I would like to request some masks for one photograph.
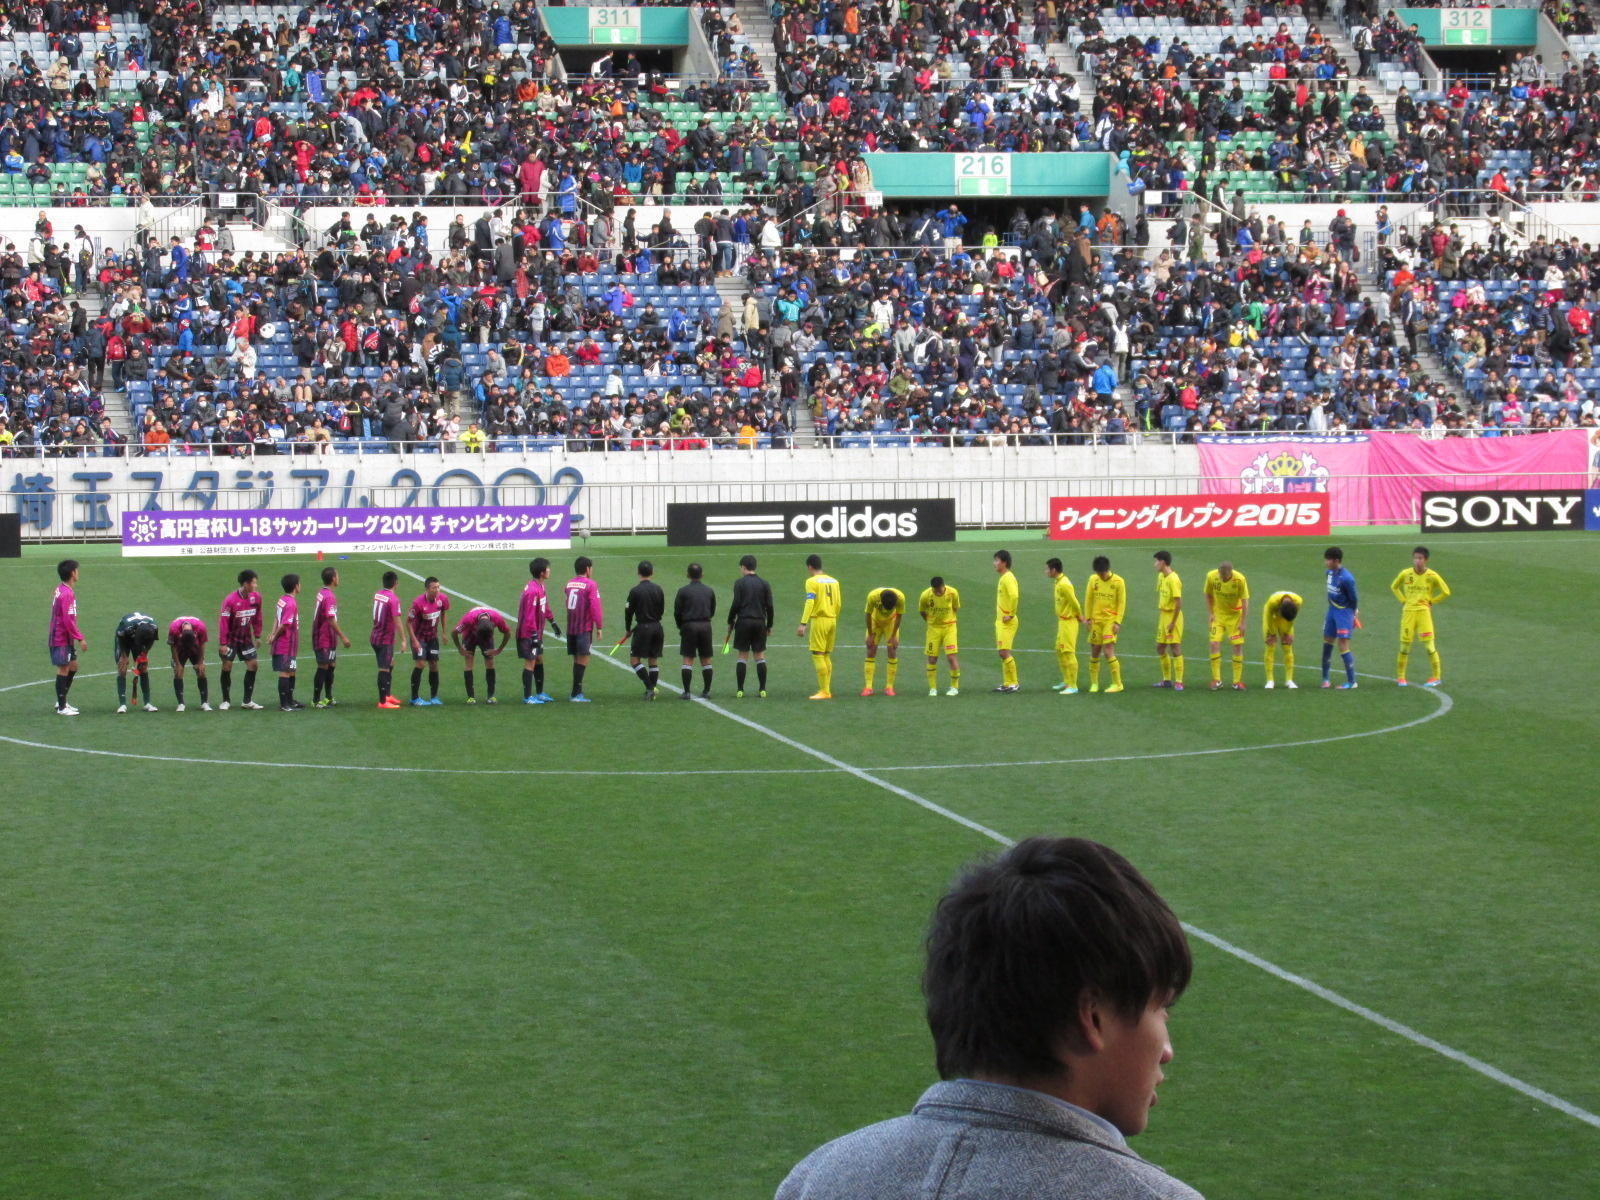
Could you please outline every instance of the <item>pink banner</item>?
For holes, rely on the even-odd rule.
[[[1585,488],[1588,477],[1588,431],[1577,429],[1516,436],[1426,439],[1412,433],[1384,433],[1324,438],[1201,438],[1198,445],[1204,491],[1255,494],[1326,492],[1330,495],[1334,525],[1416,524],[1419,520],[1421,492],[1445,490],[1527,490]]]

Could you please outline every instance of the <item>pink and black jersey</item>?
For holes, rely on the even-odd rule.
[[[574,576],[565,586],[565,606],[567,617],[566,631],[569,637],[591,634],[602,627],[603,623],[599,586],[592,578],[585,576]]]
[[[418,642],[439,641],[443,615],[450,607],[448,596],[441,591],[437,597],[430,599],[426,592],[418,596],[412,603],[409,614],[409,622],[412,635]]]
[[[335,592],[329,587],[325,586],[318,591],[314,604],[312,631],[312,645],[315,650],[330,650],[335,648],[338,640],[335,630],[337,615],[337,598]]]
[[[537,580],[530,580],[524,589],[519,603],[517,633],[519,639],[539,639],[551,616],[548,596],[542,583]]]
[[[276,624],[281,627],[271,646],[272,654],[292,658],[297,657],[299,641],[299,626],[298,605],[296,597],[290,594],[283,594],[276,605]]]
[[[370,643],[374,645],[393,645],[397,635],[401,618],[401,609],[399,599],[393,591],[388,589],[381,589],[373,596],[372,621]]]
[[[255,591],[245,592],[237,590],[229,593],[222,602],[219,620],[219,641],[221,645],[236,649],[249,648],[261,637],[263,625],[262,600],[260,593]]]
[[[77,621],[77,609],[74,589],[64,582],[57,585],[52,604],[49,625],[49,647],[69,647],[74,642],[83,640]]]
[[[177,645],[182,637],[186,627],[192,631],[196,638],[197,645],[204,646],[208,640],[208,630],[206,624],[199,618],[192,616],[180,616],[172,621],[169,627],[168,641],[170,645]]]
[[[500,613],[490,607],[475,607],[465,613],[455,627],[454,632],[460,636],[463,646],[469,649],[481,644],[483,648],[492,649],[494,644],[491,635],[480,643],[476,627],[479,618],[488,618],[499,633],[509,635],[509,627]]]

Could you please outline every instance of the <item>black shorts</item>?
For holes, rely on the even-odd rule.
[[[532,660],[541,657],[543,648],[542,637],[518,637],[516,642],[517,656],[524,661]]]
[[[440,656],[440,647],[437,639],[421,639],[416,644],[414,651],[414,658],[418,661],[427,660],[437,662]]]
[[[592,637],[590,633],[574,634],[569,633],[566,639],[567,651],[570,656],[586,656],[591,653]]]
[[[274,672],[282,674],[293,673],[297,670],[297,659],[293,656],[275,653],[272,656],[272,668]]]
[[[395,647],[393,642],[387,643],[370,643],[377,660],[377,664],[380,670],[387,670],[392,668],[395,654]]]
[[[658,621],[636,625],[633,631],[630,652],[630,657],[638,659],[659,659],[662,655],[664,647],[664,629]]]
[[[314,658],[318,665],[329,666],[336,666],[337,649],[332,647],[324,648],[314,648]]]
[[[763,623],[739,621],[733,626],[733,649],[739,652],[749,652],[764,653],[767,645],[768,630]]]
[[[192,665],[198,668],[203,665],[203,649],[198,645],[191,650],[186,651],[180,646],[173,645],[172,653],[175,664],[180,667]]]
[[[709,659],[713,654],[713,640],[710,622],[691,622],[680,627],[680,652],[683,657]]]
[[[243,662],[254,662],[257,657],[257,649],[253,646],[224,646],[219,647],[219,657],[223,663],[227,663],[237,660]]]
[[[129,659],[141,666],[147,664],[148,648],[141,647],[138,643],[113,636],[113,652],[114,662],[120,664],[124,658]]]

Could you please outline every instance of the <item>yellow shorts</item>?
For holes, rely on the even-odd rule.
[[[1417,638],[1430,642],[1434,639],[1434,624],[1430,608],[1421,610],[1407,610],[1403,612],[1400,636],[1401,644],[1407,644]]]
[[[1058,619],[1055,647],[1057,651],[1076,651],[1081,626],[1078,619]]]
[[[925,643],[925,653],[927,657],[933,658],[943,655],[953,655],[958,652],[957,625],[953,623],[945,625],[929,625],[926,632]]]
[[[998,649],[1010,650],[1013,646],[1019,623],[1015,617],[1009,622],[995,621],[995,642]]]
[[[837,620],[833,618],[814,618],[809,626],[809,647],[812,653],[831,654],[835,646],[837,627]]]
[[[1263,620],[1263,638],[1277,638],[1281,640],[1293,636],[1293,622],[1276,616],[1266,615]]]
[[[1156,645],[1165,645],[1182,643],[1184,631],[1184,615],[1181,610],[1175,614],[1171,614],[1158,611],[1156,638]],[[1167,626],[1170,621],[1174,626],[1171,633],[1167,633]]]
[[[1106,645],[1114,645],[1117,640],[1117,634],[1114,630],[1115,623],[1109,620],[1102,620],[1096,619],[1090,623],[1088,641],[1091,646]]]
[[[885,621],[873,620],[869,626],[869,637],[876,644],[887,644],[891,638],[897,634],[897,627],[893,620]]]
[[[1209,633],[1209,641],[1217,643],[1227,642],[1235,646],[1242,646],[1245,640],[1241,620],[1235,619],[1230,621],[1214,621],[1210,624]]]

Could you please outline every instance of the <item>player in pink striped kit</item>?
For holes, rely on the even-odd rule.
[[[603,617],[598,586],[592,577],[592,559],[582,555],[575,561],[575,576],[565,585],[564,592],[567,621],[567,650],[573,661],[573,678],[571,702],[589,702],[583,691],[583,682],[590,655],[593,638],[602,632]]]
[[[78,668],[77,657],[79,652],[87,650],[87,643],[78,625],[76,600],[74,586],[78,580],[79,562],[70,559],[59,562],[57,568],[60,581],[53,597],[48,630],[48,646],[52,663],[56,668],[56,711],[58,715],[77,716],[79,711],[68,703],[67,696]]]
[[[209,687],[204,659],[204,648],[209,636],[205,623],[200,618],[185,615],[174,619],[169,626],[168,643],[172,654],[174,675],[173,682],[177,712],[185,712],[184,691],[184,672],[186,666],[193,665],[201,701],[201,711],[212,712],[208,694]]]

